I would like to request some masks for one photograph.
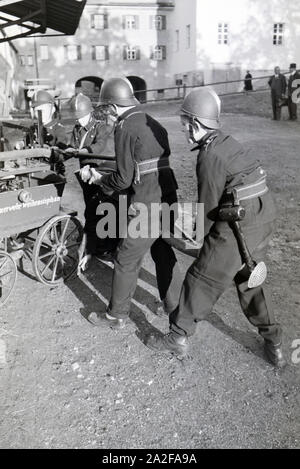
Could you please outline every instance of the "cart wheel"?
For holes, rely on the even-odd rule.
[[[14,260],[10,255],[3,251],[0,251],[0,307],[6,303],[10,296],[14,288],[16,282],[17,276],[17,266]]]
[[[37,279],[41,282],[48,285],[58,284],[72,275],[77,269],[79,261],[79,257],[78,250],[82,240],[83,232],[82,226],[77,218],[67,215],[55,217],[48,221],[42,228],[35,242],[32,258],[32,263],[34,272]]]

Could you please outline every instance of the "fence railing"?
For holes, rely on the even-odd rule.
[[[243,89],[238,90],[238,85],[235,90],[233,85],[243,84],[247,81],[256,82],[261,81],[261,85],[258,89],[254,89],[251,93],[265,91],[269,89],[266,85],[271,75],[264,75],[262,76],[233,80],[222,81],[205,83],[197,85],[192,85],[182,84],[169,87],[159,88],[154,88],[139,90],[135,90],[135,96],[143,103],[150,103],[164,101],[179,100],[184,99],[189,90],[204,87],[213,87],[220,96],[225,96],[242,94],[248,92]],[[59,97],[58,101],[60,109],[70,98]],[[93,104],[97,106],[97,100],[92,99]],[[283,75],[288,75],[290,72],[284,72]],[[233,88],[229,91],[227,91],[229,86]]]

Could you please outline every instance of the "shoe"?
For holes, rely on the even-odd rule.
[[[269,341],[265,341],[265,343],[264,347],[265,353],[270,363],[272,363],[275,367],[282,368],[286,365],[286,361],[284,358],[281,346],[281,344],[275,345],[271,342]]]
[[[125,328],[127,320],[127,318],[114,318],[116,317],[109,315],[106,311],[105,318],[105,319],[111,329],[115,330],[119,330]]]
[[[101,261],[112,262],[114,261],[114,252],[108,251],[100,254],[96,254],[95,256],[97,260]]]
[[[145,344],[147,347],[154,351],[170,353],[183,357],[187,355],[188,345],[187,338],[176,333],[172,331],[167,334],[162,336],[152,335],[149,337]]]
[[[115,330],[119,330],[124,328],[126,324],[127,319],[119,319],[112,316],[111,316],[107,313],[103,316],[95,312],[93,312],[89,314],[88,319],[89,322],[96,326],[107,325],[112,329]]]

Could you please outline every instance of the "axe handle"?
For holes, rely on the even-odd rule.
[[[238,221],[235,221],[231,223],[235,235],[237,239],[238,244],[242,257],[243,260],[246,264],[250,271],[251,272],[253,271],[256,265],[256,264],[251,255],[247,245],[246,240],[244,235],[240,224]]]

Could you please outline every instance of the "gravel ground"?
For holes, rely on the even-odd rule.
[[[223,114],[224,129],[230,131],[241,141],[252,146],[268,171],[270,184],[278,206],[278,219],[275,233],[268,255],[269,283],[272,290],[277,316],[284,329],[284,350],[289,364],[283,371],[275,371],[264,359],[261,340],[242,314],[233,287],[223,295],[208,318],[199,325],[196,335],[191,338],[190,356],[183,361],[148,351],[140,339],[141,334],[154,329],[168,331],[168,319],[155,316],[157,294],[153,265],[149,258],[145,259],[133,305],[130,325],[117,333],[103,325],[95,326],[86,319],[91,311],[103,311],[109,295],[112,271],[109,265],[95,261],[83,278],[75,278],[56,288],[49,288],[20,273],[14,297],[0,312],[0,448],[155,448],[159,449],[234,448],[299,448],[299,376],[300,366],[292,363],[292,341],[300,339],[299,308],[300,302],[298,261],[300,249],[299,146],[299,123],[273,122],[267,117],[248,115],[255,106],[245,106],[233,100],[231,111],[243,113]],[[180,188],[180,198],[188,201],[195,200],[194,155],[187,148],[174,111],[177,104],[148,106],[168,129],[173,153],[173,162]],[[83,204],[80,190],[72,174],[77,164],[68,162],[69,184],[65,192],[65,202],[78,209],[81,219]],[[183,275],[192,259],[183,254],[178,254]]]

